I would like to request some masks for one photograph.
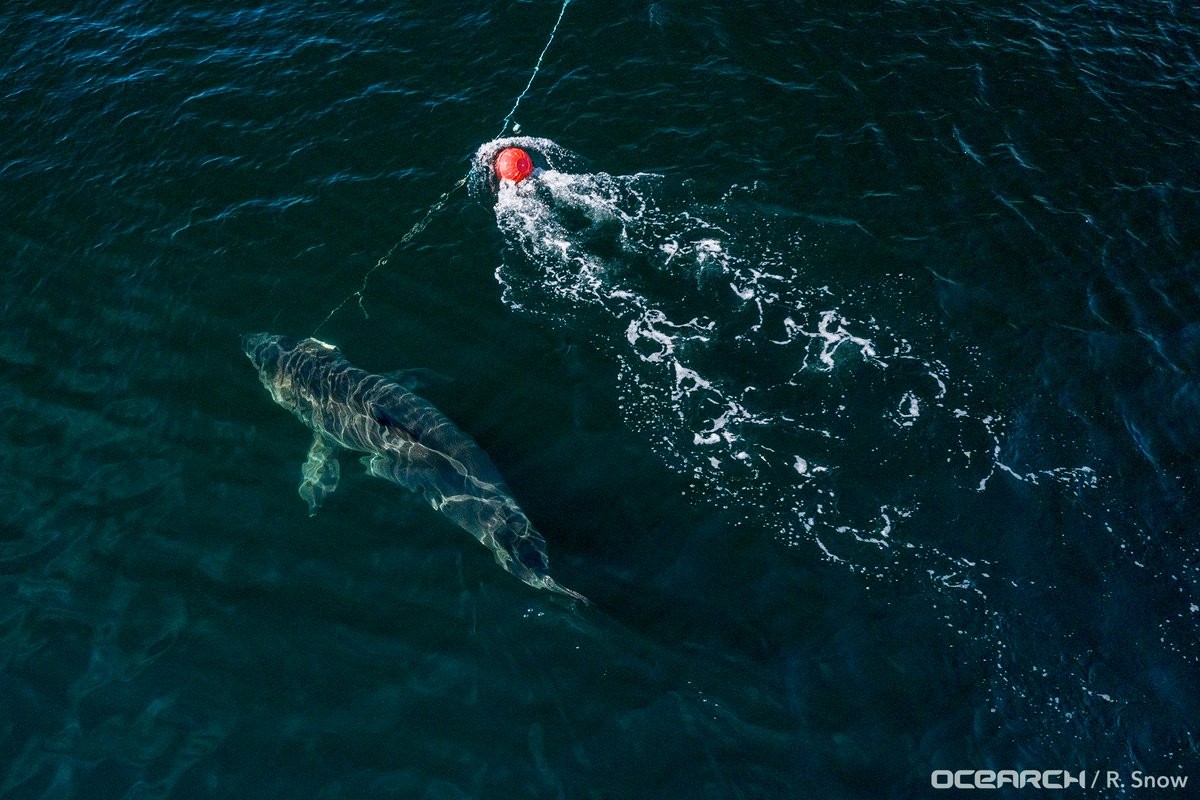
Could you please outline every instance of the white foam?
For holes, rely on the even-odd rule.
[[[525,140],[547,166],[546,172],[519,185],[502,187],[495,201],[496,221],[509,247],[496,275],[508,306],[565,325],[580,323],[594,343],[616,362],[620,411],[631,428],[643,434],[666,465],[687,478],[697,501],[740,510],[746,521],[791,546],[813,549],[824,558],[886,581],[900,575],[927,582],[942,596],[983,601],[990,567],[923,544],[908,520],[921,509],[920,485],[986,491],[993,476],[1082,488],[1099,480],[1090,466],[1024,468],[1003,462],[1004,421],[976,397],[968,376],[957,375],[932,352],[939,341],[912,342],[891,330],[872,304],[893,308],[897,298],[886,289],[864,296],[831,285],[838,265],[823,264],[813,250],[815,235],[765,216],[743,215],[686,199],[671,202],[660,175],[583,172],[576,157],[546,140]],[[865,452],[885,463],[885,471],[921,475],[910,495],[895,499],[895,486],[870,487],[856,471]],[[938,425],[939,441],[958,441],[953,452],[925,452],[921,429]],[[482,170],[497,143],[480,148]],[[756,189],[734,187],[726,198]]]

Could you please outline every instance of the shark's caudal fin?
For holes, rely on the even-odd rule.
[[[577,601],[581,602],[585,605],[591,605],[590,601],[582,595],[561,585],[548,576],[543,576],[537,582],[529,584],[538,588],[542,588],[563,595]]]

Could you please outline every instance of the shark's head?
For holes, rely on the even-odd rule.
[[[242,344],[245,353],[258,372],[261,382],[278,404],[296,413],[303,411],[306,401],[311,402],[311,398],[306,398],[301,385],[304,379],[302,372],[306,362],[304,355],[320,355],[337,352],[333,346],[312,338],[302,340],[266,333],[243,335]]]
[[[298,341],[281,336],[266,333],[246,334],[242,339],[242,345],[246,355],[257,370],[264,375],[277,369],[282,354],[295,348]]]

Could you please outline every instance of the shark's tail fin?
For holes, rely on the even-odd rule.
[[[498,562],[505,569],[531,587],[545,589],[571,599],[590,605],[586,597],[557,583],[548,573],[549,567],[544,538],[534,527],[513,499],[505,495],[499,510],[492,518],[491,535],[485,540],[492,548]]]
[[[591,605],[590,601],[582,595],[574,591],[563,586],[547,575],[543,575],[529,583],[538,588],[546,589],[560,594],[587,605]]]

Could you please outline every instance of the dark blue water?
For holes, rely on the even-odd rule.
[[[510,3],[6,4],[0,12],[0,235],[5,261],[0,361],[0,797],[505,797],[856,798],[936,796],[934,770],[1114,770],[1126,786],[1067,794],[1124,797],[1134,772],[1190,777],[1185,797],[1200,783],[1200,528],[1200,11],[1181,2],[596,3]],[[414,496],[351,467],[316,518],[295,493],[310,434],[263,391],[238,342],[258,329],[304,337],[317,330],[370,371],[416,370],[422,392],[485,448],[547,541],[553,576],[594,601],[573,611],[500,570],[489,553]],[[487,156],[515,136],[545,171],[519,188],[490,186]]]

